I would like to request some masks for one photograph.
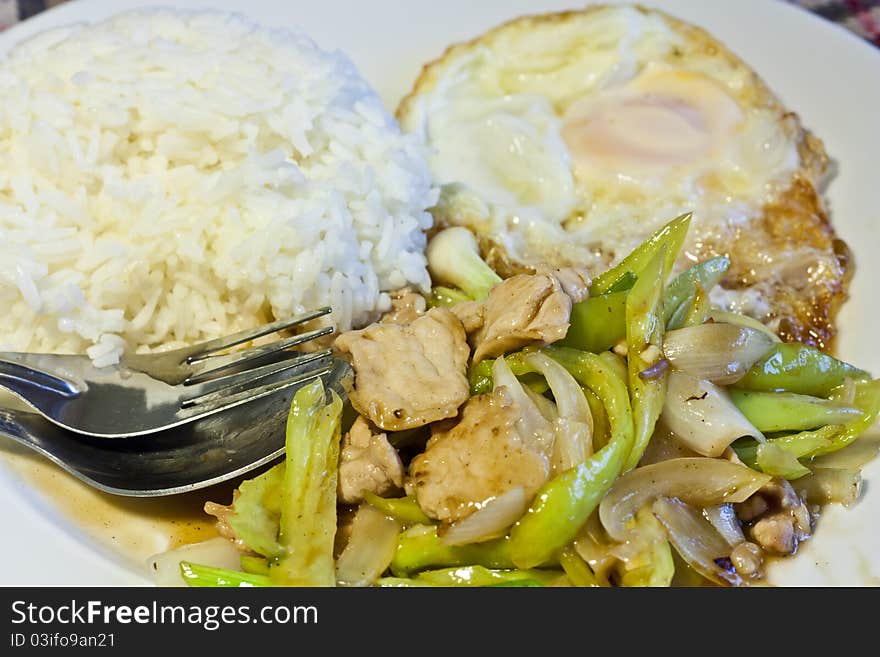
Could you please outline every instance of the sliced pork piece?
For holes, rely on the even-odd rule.
[[[521,412],[501,386],[492,393],[471,398],[463,408],[461,420],[452,427],[435,428],[424,453],[415,457],[410,465],[411,484],[420,507],[428,516],[447,522],[453,522],[471,514],[484,502],[516,487],[522,487],[529,500],[546,481],[550,472],[549,460],[538,442],[531,437],[521,435],[517,425]]]
[[[484,325],[474,336],[475,351],[474,362],[508,353],[528,345],[552,343],[563,338],[568,331],[572,300],[564,291],[558,278],[553,274],[520,274],[505,280],[492,289],[485,303]]]
[[[468,398],[469,392],[466,370],[469,352],[465,331],[460,320],[446,308],[434,308],[409,324],[381,323],[363,329],[342,334],[335,343],[337,350],[350,359],[355,372],[355,386],[350,398],[353,407],[377,426],[390,432],[414,428],[457,415],[458,409]]]
[[[388,441],[385,433],[373,433],[367,421],[359,416],[343,439],[340,454],[338,474],[338,494],[343,502],[352,504],[364,501],[364,491],[383,496],[403,487],[404,468],[397,451]]]
[[[460,320],[467,334],[470,335],[479,330],[484,325],[485,306],[484,302],[472,301],[461,302],[449,308]]]

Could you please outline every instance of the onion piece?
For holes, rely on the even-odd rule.
[[[768,327],[758,320],[746,315],[726,311],[713,307],[710,311],[710,318],[716,323],[748,327],[762,332],[775,343],[782,342],[781,338]]]
[[[521,435],[533,442],[534,446],[548,456],[552,450],[555,434],[552,423],[543,415],[549,408],[543,405],[539,407],[513,373],[503,356],[495,360],[492,369],[495,390],[503,386],[511,399],[516,404],[520,412],[520,417],[517,421],[517,427]]]
[[[670,542],[682,558],[701,575],[714,582],[723,585],[740,585],[744,583],[734,568],[730,558],[731,546],[699,512],[681,501],[665,498],[659,498],[652,505],[652,511],[665,528]]]
[[[798,493],[811,504],[818,504],[837,503],[848,506],[857,501],[861,493],[862,477],[859,469],[818,469],[810,475],[798,480],[793,485]]]
[[[659,497],[677,497],[690,504],[700,507],[742,502],[771,480],[770,476],[724,460],[698,457],[673,459],[631,470],[616,481],[599,506],[599,514],[602,524],[613,539],[620,542],[625,541],[629,533],[628,526],[638,510]]]
[[[703,508],[703,515],[728,544],[731,547],[735,547],[746,540],[739,520],[731,503]]]
[[[398,522],[367,503],[363,503],[359,507],[352,522],[351,534],[345,548],[336,563],[336,579],[339,584],[350,586],[366,586],[375,582],[389,566],[395,553],[401,528]]]
[[[544,354],[535,352],[526,355],[524,359],[526,363],[533,367],[545,377],[553,394],[558,412],[558,418],[555,424],[555,438],[551,466],[555,473],[560,473],[584,462],[592,453],[593,418],[585,394],[576,380],[564,367]]]
[[[470,515],[452,524],[444,531],[439,531],[440,543],[444,545],[462,545],[481,542],[502,536],[508,528],[524,514],[528,506],[528,500],[523,487],[517,486],[483,503],[482,507]]]
[[[666,358],[674,368],[687,373],[699,379],[706,379],[720,385],[728,385],[734,383],[744,376],[753,365],[770,351],[775,343],[764,332],[748,327],[717,323],[710,323],[668,331],[664,337],[663,351]]]
[[[185,561],[213,567],[239,571],[241,567],[240,560],[242,553],[229,538],[216,537],[200,542],[181,546],[171,550],[151,556],[148,560],[149,570],[157,586],[188,586],[181,574],[180,562]]]
[[[736,406],[725,391],[709,381],[698,379],[684,372],[674,371],[669,374],[662,417],[667,427],[686,445],[698,453],[713,457],[720,456],[733,441],[744,436],[750,436],[762,442],[766,441],[764,435],[754,427]]]

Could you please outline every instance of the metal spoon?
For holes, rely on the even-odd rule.
[[[178,494],[210,486],[246,473],[280,457],[284,451],[286,421],[295,390],[288,388],[187,424],[122,441],[89,437],[60,428],[37,413],[0,409],[0,433],[38,452],[86,483],[105,492],[129,497],[148,497]],[[342,360],[334,359],[333,369],[324,378],[325,387],[332,388],[345,399],[352,382],[352,368]]]

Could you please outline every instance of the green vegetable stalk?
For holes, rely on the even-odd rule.
[[[285,469],[281,503],[279,542],[284,550],[283,555],[270,563],[269,576],[275,584],[302,586],[335,586],[335,567],[333,553],[336,519],[337,466],[340,440],[341,399],[331,390],[331,403],[325,403],[325,392],[322,382],[318,380],[299,389],[294,397],[287,423]]]
[[[839,450],[853,442],[860,435],[872,426],[880,413],[880,379],[857,382],[854,402],[854,406],[864,413],[861,417],[842,426],[841,430],[830,438],[830,444],[810,453],[809,457],[813,457]]]
[[[278,540],[279,523],[281,512],[281,491],[284,479],[285,465],[281,463],[255,478],[242,482],[238,488],[239,494],[233,507],[233,512],[229,517],[229,523],[238,538],[242,540],[249,549],[268,558],[278,558],[284,551]]]
[[[489,568],[509,569],[515,567],[510,555],[510,540],[506,537],[475,544],[452,546],[444,545],[438,536],[436,526],[415,525],[401,533],[397,549],[391,563],[391,572],[398,577],[405,577],[413,573],[433,567],[442,567],[479,565]]]
[[[477,565],[424,571],[420,573],[414,578],[418,581],[430,583],[435,586],[477,587],[510,584],[525,581],[533,581],[544,587],[560,577],[561,572],[553,570],[541,570],[491,569]]]
[[[635,426],[635,442],[624,466],[624,470],[629,470],[637,465],[652,435],[663,406],[666,386],[666,371],[662,369],[650,376],[646,376],[651,367],[658,364],[662,351],[664,329],[663,314],[663,290],[666,268],[667,250],[664,244],[656,253],[627,297],[626,306],[628,380]],[[652,360],[646,360],[653,350]]]
[[[181,561],[180,566],[182,576],[188,586],[195,587],[259,587],[272,586],[273,582],[268,576],[241,572],[220,568],[206,566],[185,561]]]
[[[608,293],[629,272],[641,277],[641,273],[662,247],[666,247],[665,271],[670,271],[687,235],[692,213],[686,213],[676,218],[657,231],[618,264],[594,279],[591,286],[591,296],[597,296]]]
[[[683,304],[690,303],[696,294],[698,286],[705,292],[711,291],[720,281],[729,268],[731,260],[724,256],[718,256],[697,264],[684,271],[669,283],[664,292],[664,320],[668,328],[675,328],[669,325],[670,320]]]
[[[607,350],[619,342],[624,338],[626,330],[625,306],[627,295],[626,290],[592,297],[573,305],[570,318],[570,326],[565,338],[558,345],[596,353]]]
[[[428,298],[428,304],[431,308],[438,307],[449,307],[472,299],[463,292],[452,288],[440,286],[436,286],[431,290],[431,294]]]
[[[591,568],[572,547],[566,547],[561,551],[559,560],[562,567],[571,584],[577,587],[596,587],[600,586]]]
[[[764,432],[796,431],[817,429],[826,425],[842,424],[861,418],[864,413],[860,410],[844,404],[820,398],[795,393],[750,391],[730,389],[730,398],[747,419],[759,430]]]
[[[740,389],[765,391],[783,391],[826,398],[832,390],[843,383],[848,378],[859,380],[870,379],[870,374],[849,364],[836,359],[812,347],[796,343],[780,343],[766,356],[757,362],[736,385]]]
[[[560,474],[542,487],[524,516],[512,529],[509,536],[509,555],[517,568],[533,568],[551,561],[563,547],[571,543],[584,523],[620,473],[633,444],[633,424],[629,398],[625,384],[598,356],[561,347],[550,347],[544,351],[563,365],[581,385],[588,387],[602,400],[609,421],[611,436],[609,442],[585,462]]]
[[[422,524],[428,525],[434,522],[426,516],[419,506],[415,498],[411,496],[399,498],[383,498],[368,491],[364,491],[364,495],[365,501],[372,506],[405,525]]]

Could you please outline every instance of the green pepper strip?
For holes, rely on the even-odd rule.
[[[637,465],[652,435],[663,406],[666,386],[667,372],[661,371],[657,376],[648,379],[642,378],[641,373],[653,364],[642,359],[642,353],[652,345],[662,350],[664,329],[663,314],[663,291],[667,250],[664,245],[656,254],[628,296],[626,304],[628,381],[635,425],[635,442],[624,466],[624,470],[629,470]]]
[[[490,569],[477,565],[423,571],[414,577],[418,581],[422,581],[439,586],[485,586],[529,580],[537,582],[542,585],[547,585],[562,575],[559,571],[534,569],[527,570]]]
[[[188,586],[195,587],[257,587],[272,586],[273,584],[270,578],[264,575],[252,574],[197,564],[181,560],[180,565],[181,574]]]
[[[854,405],[863,412],[863,416],[844,425],[840,431],[830,438],[830,444],[810,453],[809,457],[813,457],[839,450],[853,442],[857,437],[870,428],[880,413],[880,379],[861,382],[856,385],[856,391]]]
[[[608,349],[616,344],[625,336],[626,324],[625,316],[626,290],[589,298],[572,306],[569,329],[564,339],[557,344],[594,353],[599,353]]]
[[[368,491],[364,491],[364,498],[367,503],[391,517],[406,525],[417,524],[433,524],[432,520],[426,516],[419,506],[415,498],[411,496],[399,498],[383,498]]]
[[[716,286],[730,267],[730,259],[724,256],[718,256],[692,266],[683,272],[669,283],[664,294],[664,320],[668,327],[673,314],[682,306],[694,297],[698,284],[706,293]]]
[[[398,545],[390,566],[393,574],[398,577],[404,577],[418,571],[433,567],[480,565],[490,568],[498,568],[507,569],[515,567],[510,555],[510,540],[506,537],[475,544],[454,546],[445,545],[440,542],[436,526],[417,525],[402,532],[399,538]]]
[[[736,383],[736,387],[749,390],[772,391],[784,391],[820,397],[826,397],[836,387],[844,383],[846,378],[861,380],[870,379],[869,373],[834,358],[812,347],[796,343],[780,343],[766,356],[760,360]]]
[[[864,412],[850,406],[820,398],[793,393],[750,391],[731,389],[729,393],[732,401],[743,414],[759,431],[767,432],[812,430],[827,425],[839,425],[861,418]]]
[[[617,282],[628,272],[633,272],[639,275],[662,247],[667,246],[665,270],[669,272],[685,240],[691,219],[691,213],[687,213],[678,217],[658,230],[614,267],[595,278],[592,282],[590,291],[592,296],[597,296],[608,293]]]
[[[804,431],[785,436],[769,439],[768,443],[778,446],[799,459],[809,457],[820,449],[831,445],[834,437],[844,429],[839,425],[829,425],[813,431]],[[757,469],[757,450],[759,443],[751,439],[747,439],[743,444],[734,443],[733,447],[739,457],[745,464],[753,469]]]
[[[545,484],[538,492],[528,511],[511,530],[508,549],[514,565],[519,568],[533,568],[552,560],[562,547],[571,543],[584,523],[620,473],[633,444],[633,428],[632,413],[625,383],[598,356],[562,347],[548,347],[543,350],[567,369],[581,385],[588,387],[603,401],[609,422],[612,437],[607,444],[586,461],[562,473]]]

